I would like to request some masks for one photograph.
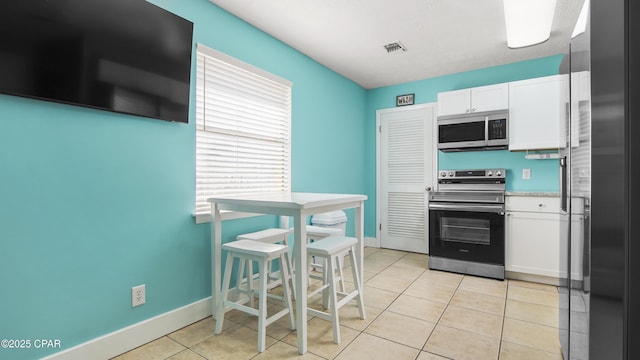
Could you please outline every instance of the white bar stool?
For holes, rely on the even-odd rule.
[[[361,319],[365,319],[365,312],[359,275],[355,255],[355,247],[357,244],[357,239],[351,237],[337,236],[332,236],[319,241],[313,242],[307,246],[307,250],[308,256],[315,256],[324,259],[323,286],[309,293],[308,298],[314,296],[328,288],[329,303],[328,306],[328,312],[325,312],[310,308],[307,309],[307,313],[332,322],[333,326],[333,340],[337,345],[340,341],[339,318],[339,309],[351,300],[355,298],[359,309]],[[344,291],[338,292],[336,288],[336,280],[335,273],[337,262],[337,257],[350,250],[351,267],[355,285],[355,289],[349,293],[345,293]]]
[[[312,225],[306,225],[306,235],[308,243],[321,240],[330,236],[338,236],[343,235],[341,229],[324,227]],[[312,268],[319,272],[323,272],[323,265],[314,258],[312,258],[312,261],[309,261],[308,272],[311,278],[315,278],[320,279],[320,277],[311,274],[311,270]],[[343,271],[343,256],[338,256],[338,267],[340,288],[343,293],[345,289]]]
[[[241,311],[258,317],[258,341],[257,350],[262,353],[265,349],[266,327],[283,316],[289,314],[290,329],[295,330],[294,313],[291,298],[291,293],[286,276],[289,271],[286,259],[289,250],[288,246],[249,240],[239,240],[222,245],[222,249],[227,251],[227,255],[220,304],[216,312],[216,319],[215,334],[221,334],[225,313],[233,309]],[[286,308],[267,318],[267,297],[269,273],[268,268],[272,260],[279,260],[281,269],[280,274]],[[248,302],[253,306],[254,291],[248,287],[252,280],[247,280],[247,289],[241,289],[244,269],[244,261],[256,261],[259,266],[258,309],[244,305]],[[228,301],[229,288],[234,258],[239,258],[239,265],[235,288],[239,291],[237,301]],[[246,298],[241,298],[240,293],[247,294]]]
[[[272,228],[267,229],[255,232],[238,235],[235,239],[240,240],[250,240],[268,243],[280,243],[286,245],[289,249],[289,237],[293,229]],[[292,277],[293,271],[293,267],[290,254],[287,252],[286,260],[289,271],[286,275],[288,280],[290,280],[292,291],[295,295],[295,285]],[[269,265],[269,276],[272,281],[268,283],[268,291],[280,285],[281,283],[279,276],[274,276],[271,272],[272,268]],[[248,261],[246,264],[247,268],[247,279],[253,279],[253,269],[252,262]],[[249,282],[249,289],[252,290],[252,284]]]

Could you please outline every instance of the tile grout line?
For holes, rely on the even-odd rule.
[[[504,305],[502,317],[502,324],[500,332],[500,341],[498,350],[497,359],[495,360],[499,360],[502,351],[503,341],[504,329],[506,318],[507,301],[509,293],[509,289],[511,285],[510,280],[506,279],[504,280],[508,282],[507,283],[506,289],[504,297],[505,304]]]

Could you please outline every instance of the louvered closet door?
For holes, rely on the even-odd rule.
[[[379,208],[379,233],[381,247],[423,253],[428,253],[428,190],[433,184],[434,159],[433,126],[435,109],[434,105],[422,105],[409,108],[388,109],[378,111],[379,138],[379,187],[378,196]]]

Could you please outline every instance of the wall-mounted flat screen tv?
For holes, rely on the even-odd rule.
[[[78,105],[176,122],[188,123],[193,23],[144,0],[1,0],[0,5],[0,93]]]

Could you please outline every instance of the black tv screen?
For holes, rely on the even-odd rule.
[[[0,93],[78,105],[176,122],[188,123],[193,23],[144,0],[1,0],[0,5]]]

